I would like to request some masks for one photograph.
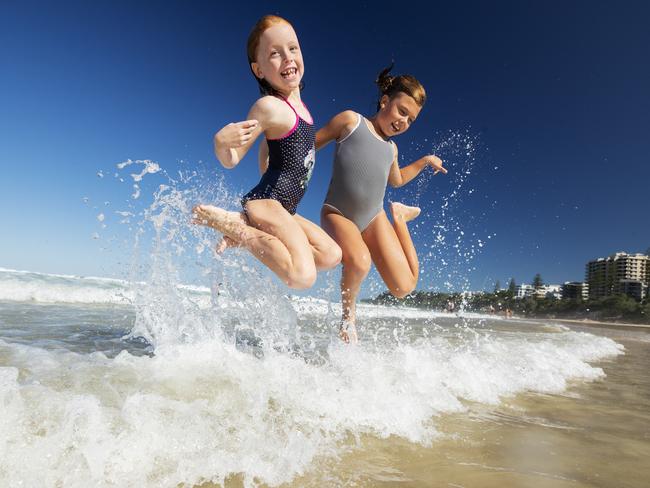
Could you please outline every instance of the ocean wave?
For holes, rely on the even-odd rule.
[[[623,348],[607,338],[572,332],[540,335],[533,340],[525,335],[454,342],[439,336],[423,342],[382,349],[330,345],[328,362],[316,365],[285,354],[268,353],[260,360],[220,341],[160,347],[154,357],[137,357],[124,352],[112,360],[100,354],[83,355],[0,342],[0,356],[12,356],[11,367],[0,367],[0,400],[4,406],[0,434],[6,445],[27,445],[31,448],[3,450],[0,478],[12,486],[20,481],[29,486],[170,486],[199,484],[206,481],[220,483],[232,473],[240,473],[245,486],[257,486],[258,481],[273,486],[290,481],[310,467],[317,458],[335,457],[355,446],[350,440],[366,434],[384,439],[394,435],[428,447],[440,437],[438,427],[443,414],[467,410],[467,401],[495,405],[503,398],[527,391],[553,393],[564,391],[570,381],[601,379],[604,371],[587,363],[619,354]]]
[[[132,305],[135,299],[135,291],[131,282],[113,278],[90,277],[56,274],[49,274],[0,268],[0,301],[40,303],[44,304],[103,305]],[[398,316],[404,319],[425,319],[454,316],[445,312],[397,306],[388,306],[360,303],[357,308],[359,318],[389,318]],[[331,311],[336,314],[341,314],[341,303],[332,302],[316,297],[289,296],[289,301],[297,313],[308,315],[324,315]],[[211,307],[211,291],[207,287],[187,284],[175,285],[177,289],[191,299],[201,308]],[[462,318],[479,319],[495,318],[493,316],[467,312],[462,312],[457,315]],[[229,297],[223,295],[221,299],[227,302]],[[145,283],[137,283],[139,287]]]
[[[47,274],[0,268],[0,301],[31,302],[50,304],[130,304],[134,296],[127,281],[117,279],[94,277],[82,277],[70,275]]]

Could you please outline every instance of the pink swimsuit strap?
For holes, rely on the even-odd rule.
[[[277,138],[267,138],[268,141],[278,141],[284,139],[294,133],[298,126],[301,119],[308,125],[313,125],[313,117],[312,122],[308,122],[300,116],[291,104],[284,97],[278,96],[278,98],[282,99],[291,108],[294,113],[296,118],[293,127],[287,132],[281,136]],[[311,118],[311,114],[310,115]]]
[[[288,100],[288,99],[280,95],[277,95],[280,99],[284,101],[290,107],[297,117],[298,117],[302,119],[307,123],[311,125],[313,125],[313,118],[308,108],[305,103],[301,100],[301,102],[303,106],[307,111],[311,120],[311,122],[308,121],[299,115],[295,109]]]

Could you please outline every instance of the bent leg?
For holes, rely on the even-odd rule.
[[[367,245],[374,263],[380,275],[394,296],[401,298],[413,291],[417,283],[419,271],[419,265],[416,251],[406,223],[413,218],[413,212],[406,212],[405,209],[412,210],[416,207],[406,207],[400,204],[393,204],[392,208],[394,221],[392,226],[383,210],[362,233],[363,240]]]
[[[295,214],[293,217],[300,226],[306,235],[312,250],[316,267],[318,271],[332,269],[341,262],[341,250],[338,244],[320,227],[302,216]]]
[[[340,246],[342,253],[342,261],[343,267],[341,285],[342,321],[351,324],[347,330],[342,330],[342,338],[347,341],[356,341],[356,330],[354,326],[356,319],[356,300],[362,283],[369,271],[371,263],[369,250],[363,240],[359,229],[352,221],[337,213],[323,208],[321,215],[321,221],[323,228],[336,242]]]
[[[316,278],[316,271],[310,245],[305,234],[300,226],[286,210],[276,200],[253,200],[246,203],[246,211],[249,224],[248,226],[238,212],[229,212],[210,205],[199,205],[193,209],[195,216],[194,223],[212,227],[250,251],[258,259],[270,269],[291,288],[307,288],[313,285]]]

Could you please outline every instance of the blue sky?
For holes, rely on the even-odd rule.
[[[243,119],[258,93],[246,62],[245,43],[252,24],[264,13],[278,13],[293,22],[302,45],[306,68],[304,98],[319,126],[341,110],[353,109],[371,116],[376,98],[373,81],[378,71],[395,58],[395,71],[414,74],[428,90],[428,103],[410,131],[396,139],[404,163],[422,156],[457,134],[446,161],[450,173],[387,194],[391,198],[420,204],[425,212],[414,238],[422,256],[421,290],[443,289],[449,275],[473,289],[492,288],[495,280],[529,282],[538,271],[548,283],[582,279],[586,261],[618,251],[645,251],[650,245],[648,190],[650,186],[650,83],[648,7],[644,2],[444,2],[411,3],[403,9],[380,10],[371,3],[329,3],[316,14],[306,11],[304,2],[248,3],[223,7],[217,2],[7,2],[0,5],[0,165],[3,171],[0,180],[0,267],[86,275],[121,276],[129,251],[90,237],[98,230],[98,200],[125,201],[131,188],[96,177],[97,171],[111,172],[119,162],[130,159],[153,159],[170,173],[196,165],[221,173],[232,190],[246,190],[258,180],[257,167],[253,154],[232,171],[221,169],[212,153],[212,134],[226,123]],[[299,212],[317,222],[331,170],[331,147],[319,152],[316,171]],[[448,200],[453,204],[443,217],[451,222],[448,238],[463,232],[459,248],[434,242],[434,227],[442,223],[440,205]],[[460,170],[468,167],[468,158],[460,156],[459,133],[473,142],[471,170],[458,191]],[[129,239],[127,230],[118,230],[122,238]],[[143,202],[152,193],[144,187]]]

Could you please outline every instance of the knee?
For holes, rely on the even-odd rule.
[[[416,280],[402,280],[390,287],[390,293],[395,297],[400,299],[405,297],[414,291],[416,287]]]
[[[337,266],[341,261],[342,257],[342,253],[341,248],[336,244],[334,243],[326,249],[322,254],[320,261],[320,266],[324,269],[331,269]]]
[[[342,257],[343,265],[347,272],[351,272],[365,277],[368,273],[370,269],[371,264],[371,260],[369,254],[365,252],[356,253]]]
[[[288,286],[293,289],[307,289],[312,287],[315,283],[317,276],[316,268],[312,267],[307,269],[300,270],[289,273],[286,281]]]

